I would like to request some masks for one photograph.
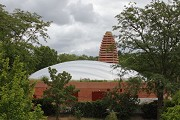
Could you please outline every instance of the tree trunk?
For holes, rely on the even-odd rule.
[[[56,120],[59,120],[60,110],[59,111],[59,106],[60,105],[56,104],[56,108],[57,106],[56,111]]]
[[[157,94],[158,99],[157,108],[157,120],[160,120],[161,112],[163,105],[163,92],[159,92],[159,90]]]
[[[56,116],[56,120],[59,120],[59,116],[57,114]]]

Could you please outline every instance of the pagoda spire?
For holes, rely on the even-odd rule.
[[[111,32],[107,31],[104,36],[102,40],[100,48],[98,61],[100,61],[110,63],[117,63],[119,62],[118,58],[118,54],[116,44],[113,36]]]

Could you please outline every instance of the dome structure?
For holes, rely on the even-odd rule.
[[[135,77],[139,75],[138,74],[136,71],[130,70],[132,71],[127,71],[119,67],[115,69],[114,70],[113,65],[116,65],[112,63],[107,63],[98,61],[82,60],[77,60],[79,61],[71,61],[57,64],[50,66],[48,66],[55,69],[59,72],[57,73],[63,73],[61,72],[65,71],[71,74],[72,78],[72,80],[79,80],[83,79],[94,80],[116,80],[120,78],[120,75],[122,79],[125,80],[131,77]],[[46,77],[50,78],[49,76],[48,67],[47,67],[45,68],[40,70],[32,74],[29,78],[32,79],[41,79],[42,77]]]

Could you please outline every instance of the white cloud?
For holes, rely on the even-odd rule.
[[[19,8],[26,11],[35,12],[42,16],[44,20],[49,21],[53,21],[50,27],[48,32],[51,39],[49,39],[47,43],[43,42],[42,43],[49,46],[53,48],[60,53],[64,53],[83,54],[87,55],[98,56],[100,44],[104,34],[107,31],[112,31],[112,25],[116,25],[117,21],[114,17],[118,14],[124,9],[124,5],[128,5],[130,0],[49,0],[4,0],[0,2],[5,5],[7,10],[11,11],[15,9],[15,8]],[[130,1],[136,2],[138,6],[144,6],[152,0],[132,0]],[[169,0],[164,0],[167,1]]]
[[[88,4],[84,4],[80,1],[82,0],[80,0],[76,3],[72,3],[68,6],[70,13],[76,22],[91,23],[97,22],[98,18],[98,13],[97,15],[94,11],[93,4],[89,3]]]

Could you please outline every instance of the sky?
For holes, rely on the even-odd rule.
[[[125,5],[127,6],[131,2],[136,2],[137,7],[143,7],[147,4],[151,2],[151,0],[0,0],[0,3],[6,6],[6,10],[10,12],[17,8],[22,10],[31,12],[35,12],[41,16],[44,21],[53,21],[48,29],[48,33],[50,37],[46,42],[40,41],[42,44],[54,49],[60,54],[63,53],[80,55],[84,54],[90,56],[98,56],[99,52],[100,45],[103,37],[106,31],[111,31],[114,35],[118,35],[118,32],[112,30],[112,26],[117,25],[117,21],[115,17],[118,14],[123,11]],[[117,39],[114,40],[118,41]]]

